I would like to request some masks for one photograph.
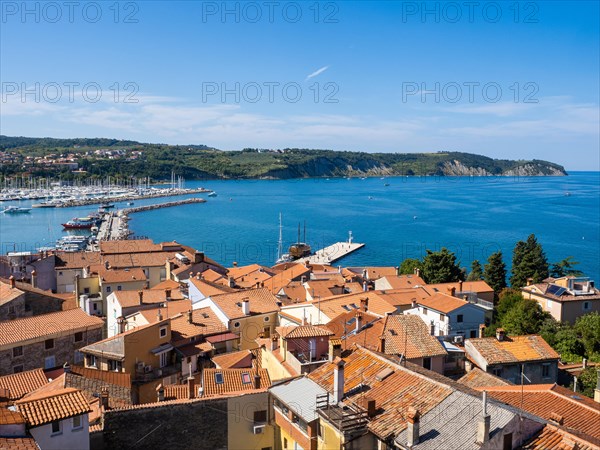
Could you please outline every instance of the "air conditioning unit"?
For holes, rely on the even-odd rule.
[[[152,367],[151,365],[148,365],[144,366],[144,372],[147,373],[151,372],[152,371]]]
[[[255,425],[253,428],[253,434],[263,434],[265,429],[266,425],[262,424],[263,425]]]
[[[464,339],[465,338],[461,335],[457,335],[453,337],[453,342],[456,343],[463,343]]]

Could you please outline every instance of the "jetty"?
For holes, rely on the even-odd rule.
[[[213,192],[204,188],[190,189],[181,188],[183,189],[171,189],[155,190],[154,192],[136,193],[131,193],[115,196],[102,196],[90,198],[74,199],[65,199],[57,201],[50,205],[58,208],[73,207],[107,203],[116,202],[132,201],[139,200],[173,196],[188,195]],[[33,207],[40,207],[40,205],[33,205]],[[171,207],[176,205],[167,205]],[[42,207],[48,204],[44,204]]]
[[[353,242],[352,232],[349,232],[349,239],[345,242],[338,242],[317,251],[313,255],[296,260],[296,262],[306,262],[312,264],[317,264],[328,265],[356,251],[365,246],[365,243],[357,243]]]
[[[187,204],[202,203],[207,201],[202,198],[189,198],[176,201],[135,207],[122,209],[116,212],[108,212],[103,215],[97,236],[97,241],[110,240],[120,240],[127,239],[132,233],[129,229],[128,225],[129,215],[133,213],[183,205]]]

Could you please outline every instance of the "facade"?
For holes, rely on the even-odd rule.
[[[28,315],[26,310],[25,293],[17,288],[16,287],[15,278],[11,277],[8,284],[0,281],[0,322],[14,319],[24,317]]]
[[[465,341],[464,348],[469,359],[482,370],[509,381],[515,384],[531,383],[535,384],[542,383],[555,383],[558,375],[558,364],[559,356],[547,343],[541,336],[533,335],[507,337],[502,329],[498,329],[496,337],[469,339]]]
[[[544,311],[548,312],[558,321],[574,324],[577,318],[585,314],[596,312],[600,313],[600,291],[594,287],[594,281],[584,277],[564,277],[556,279],[550,279],[549,282],[528,285],[521,289],[524,298],[534,300],[538,302]]]
[[[101,319],[89,316],[79,308],[71,310],[63,311],[4,322],[0,322],[0,375],[4,375],[34,369],[41,367],[48,369],[61,366],[66,362],[73,364],[82,362],[82,357],[79,351],[82,347],[90,343],[98,341],[102,338],[102,330],[104,323]]]

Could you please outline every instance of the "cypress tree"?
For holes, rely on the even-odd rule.
[[[533,233],[528,238],[526,242],[520,241],[516,243],[513,253],[513,258],[512,275],[510,281],[512,287],[520,288],[526,285],[528,278],[532,278],[534,283],[538,283],[549,276],[549,265],[544,251],[541,245],[537,240]]]
[[[490,255],[488,259],[488,263],[484,265],[484,273],[483,277],[489,286],[493,288],[497,298],[499,294],[506,286],[506,267],[503,261],[503,256],[501,250]]]
[[[482,267],[479,261],[477,260],[472,261],[471,270],[467,278],[467,281],[478,281],[482,279],[483,277],[483,272]]]

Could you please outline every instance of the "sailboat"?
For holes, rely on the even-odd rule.
[[[276,264],[280,264],[293,261],[293,259],[289,253],[283,253],[283,249],[282,226],[282,215],[283,214],[279,213],[279,233],[278,248]]]

